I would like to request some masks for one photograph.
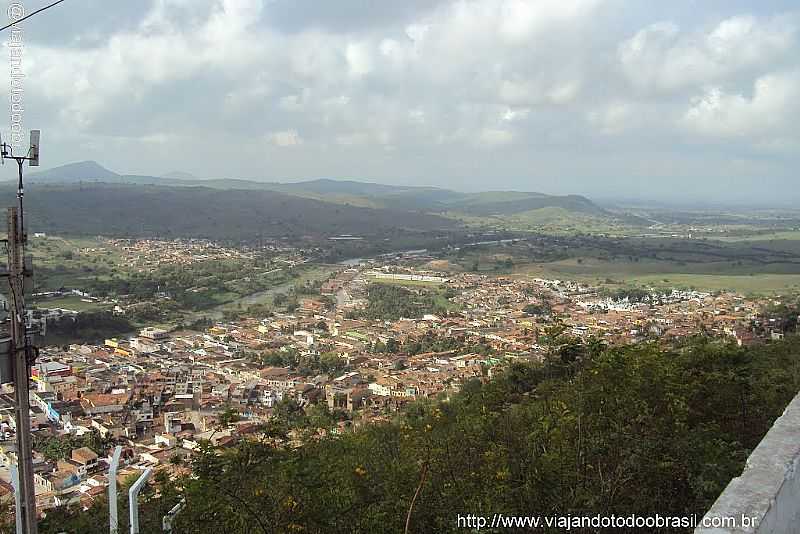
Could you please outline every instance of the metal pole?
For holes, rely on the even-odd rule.
[[[19,235],[21,236],[20,243],[24,244],[26,240],[24,223],[23,202],[24,193],[23,178],[23,165],[26,158],[18,157],[16,159],[18,166],[18,190],[17,192],[19,216]]]
[[[168,534],[173,532],[173,523],[178,513],[184,508],[186,503],[184,498],[170,510],[163,518],[162,524],[162,528],[163,532]]]
[[[32,457],[32,441],[30,424],[29,373],[29,362],[30,350],[26,337],[23,277],[24,270],[22,249],[23,233],[19,225],[19,215],[16,207],[8,208],[8,243],[9,259],[8,263],[11,304],[11,333],[14,364],[14,380],[16,407],[17,453],[22,497],[21,501],[22,509],[17,512],[23,517],[23,531],[27,534],[38,534],[34,477]]]
[[[152,471],[152,468],[147,468],[137,481],[132,486],[129,491],[130,528],[130,534],[140,534],[139,525],[138,502],[137,498],[139,493],[147,481]]]
[[[117,472],[122,450],[122,446],[116,446],[112,458],[109,471],[109,510],[110,534],[118,534],[118,509],[117,486]]]
[[[15,507],[16,512],[15,516],[16,534],[23,534],[22,515],[20,512],[21,508],[21,494],[19,474],[18,468],[15,464],[11,464],[9,468],[14,489]]]

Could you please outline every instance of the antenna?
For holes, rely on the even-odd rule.
[[[40,134],[40,130],[31,130],[30,135],[30,152],[31,156],[29,160],[29,166],[34,167],[39,166],[39,152]]]

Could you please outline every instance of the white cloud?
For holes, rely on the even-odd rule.
[[[372,52],[367,43],[348,43],[345,48],[345,55],[347,59],[350,74],[355,77],[359,77],[370,73],[373,69],[372,62]]]
[[[619,45],[618,58],[623,71],[631,83],[638,88],[661,90],[676,90],[700,84],[716,82],[748,70],[768,68],[776,62],[792,54],[796,54],[798,27],[796,16],[779,16],[763,18],[747,15],[728,18],[710,28],[684,32],[673,22],[666,21],[653,24],[637,32],[634,36]]]
[[[563,104],[571,102],[577,97],[580,90],[580,82],[577,80],[571,80],[562,83],[553,85],[546,93],[547,98],[554,104]]]
[[[525,119],[530,113],[530,108],[519,108],[513,109],[508,107],[503,113],[502,120],[506,121],[511,122],[519,121]]]
[[[693,130],[706,135],[725,137],[755,137],[760,144],[766,142],[763,138],[779,138],[788,135],[798,138],[797,122],[800,97],[800,74],[796,72],[765,75],[755,81],[751,98],[739,93],[728,93],[717,87],[708,88],[703,95],[694,97],[690,107],[684,117],[684,124]]]
[[[403,17],[371,25],[366,14],[356,27],[350,20],[327,24],[309,21],[282,28],[275,2],[259,0],[147,0],[137,20],[84,40],[69,33],[67,44],[46,40],[26,42],[26,101],[30,119],[64,143],[63,158],[80,159],[72,153],[114,151],[120,138],[172,154],[167,167],[176,168],[175,153],[195,161],[198,143],[213,142],[227,152],[249,149],[241,174],[258,174],[267,165],[266,144],[280,148],[302,145],[302,150],[270,150],[269,168],[274,177],[340,175],[372,179],[415,176],[484,178],[488,175],[610,175],[619,170],[596,154],[611,145],[619,160],[636,159],[645,144],[688,172],[698,169],[674,140],[690,145],[717,139],[729,153],[788,154],[798,141],[792,126],[800,120],[797,105],[798,14],[769,12],[754,5],[750,13],[715,13],[695,3],[696,17],[687,17],[684,1],[658,3],[629,17],[620,17],[616,0],[441,0],[405,10]],[[503,162],[485,171],[470,155],[503,150]],[[120,150],[118,161],[140,162]],[[648,164],[621,169],[631,175]],[[530,146],[537,146],[536,165],[532,165]],[[8,87],[7,73],[0,69],[0,83]],[[383,8],[367,3],[364,12]]]
[[[499,3],[499,23],[500,34],[513,41],[519,42],[528,39],[532,33],[546,29],[551,24],[566,20],[571,21],[584,15],[596,7],[600,2],[596,0],[541,0],[534,2],[527,0],[509,0]]]
[[[295,129],[290,130],[280,131],[270,133],[267,137],[270,143],[280,147],[290,147],[302,145],[305,142]]]
[[[590,124],[596,128],[599,132],[605,135],[616,135],[633,128],[639,124],[639,118],[637,112],[632,104],[625,102],[617,101],[609,104],[598,110],[592,110],[587,114],[587,118]]]
[[[513,133],[507,130],[487,128],[480,133],[479,139],[482,144],[489,146],[495,146],[504,145],[512,142],[514,138]]]

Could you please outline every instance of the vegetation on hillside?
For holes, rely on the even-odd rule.
[[[33,185],[26,206],[31,231],[75,235],[99,235],[172,238],[177,237],[196,237],[220,240],[254,240],[269,236],[291,237],[297,239],[310,235],[363,234],[400,237],[410,229],[415,231],[456,227],[452,220],[434,215],[387,209],[376,210],[326,202],[265,190],[217,189],[202,187],[169,187],[165,186],[91,183],[79,185]],[[0,205],[12,205],[14,191],[9,186],[0,189]]]

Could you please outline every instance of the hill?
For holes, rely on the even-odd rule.
[[[320,179],[311,181],[292,183],[268,183],[263,186],[275,190],[303,196],[324,196],[328,198],[361,199],[376,207],[393,207],[401,209],[437,212],[455,211],[471,215],[505,215],[523,212],[546,207],[557,207],[576,212],[599,215],[607,213],[585,197],[577,195],[556,196],[533,192],[497,191],[466,193],[441,188],[418,186],[398,186],[343,180]]]
[[[494,191],[467,193],[434,187],[390,185],[349,180],[320,179],[293,183],[270,182],[225,178],[219,179],[199,179],[188,173],[172,172],[161,177],[123,174],[111,171],[92,161],[85,161],[31,174],[27,180],[32,184],[66,185],[90,182],[103,182],[108,184],[167,187],[173,189],[199,189],[226,191],[219,198],[231,198],[230,191],[257,191],[256,198],[267,198],[269,193],[285,202],[287,198],[313,200],[343,206],[346,211],[352,208],[366,208],[374,210],[388,210],[392,213],[425,213],[428,217],[419,222],[424,227],[430,227],[434,217],[465,221],[471,224],[522,230],[544,228],[538,221],[547,221],[547,228],[575,229],[595,226],[599,228],[617,224],[640,225],[645,221],[639,218],[608,212],[581,195],[550,195],[534,192],[510,191]],[[330,228],[348,227],[347,232],[362,232],[361,226],[348,224],[334,225]],[[295,228],[300,216],[292,215],[285,221]],[[178,191],[170,191],[170,199],[177,201]],[[286,210],[278,209],[279,219],[287,215]],[[185,193],[189,198],[198,195],[197,191]],[[135,189],[125,189],[125,194],[135,194]],[[318,222],[322,221],[323,210],[319,213]],[[305,209],[300,202],[298,209]]]
[[[33,183],[74,183],[82,181],[120,182],[122,175],[109,170],[94,161],[83,161],[65,165],[44,171],[32,173],[26,176],[26,182]]]
[[[582,213],[599,215],[605,213],[603,209],[591,202],[588,198],[577,195],[556,196],[537,193],[511,192],[491,192],[472,194],[448,203],[449,208],[475,215],[506,215],[544,208],[562,208],[566,210]]]
[[[190,173],[181,171],[175,171],[162,175],[162,178],[170,180],[198,180],[198,177]]]
[[[195,186],[177,187],[137,184],[84,183],[80,184],[34,184],[28,187],[26,198],[26,218],[31,232],[37,231],[78,235],[193,237],[246,240],[261,237],[292,237],[311,236],[322,237],[343,234],[370,236],[391,236],[404,231],[412,232],[454,228],[458,225],[452,220],[434,215],[391,210],[347,206],[270,191],[233,189],[223,190]],[[14,189],[9,185],[0,188],[0,205],[13,205]]]

